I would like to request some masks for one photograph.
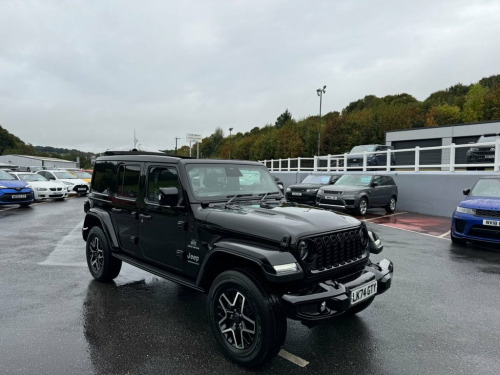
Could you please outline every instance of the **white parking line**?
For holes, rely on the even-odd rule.
[[[395,229],[409,232],[419,234],[430,237],[437,238],[450,241],[449,240],[449,239],[444,237],[450,232],[448,232],[438,236],[420,232],[402,228],[398,227],[391,226],[391,225],[375,223],[375,225],[379,225],[384,226]]]
[[[397,212],[399,213],[395,213],[390,215],[385,215],[378,217],[367,219],[360,219],[363,221],[368,221],[380,219],[380,218],[384,218],[388,217],[395,216],[408,213],[409,212]]]
[[[303,368],[307,366],[309,362],[295,355],[290,353],[283,349],[282,348],[278,354],[278,355],[287,360]]]
[[[443,238],[450,234],[451,232],[451,230],[450,230],[445,233],[437,237],[439,238]]]

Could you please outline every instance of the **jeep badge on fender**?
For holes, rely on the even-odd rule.
[[[385,258],[376,264],[370,261],[370,253],[379,253],[383,247],[380,239],[361,222],[350,216],[312,207],[284,203],[282,192],[265,166],[257,162],[226,160],[185,159],[167,156],[161,153],[108,151],[96,160],[82,232],[86,245],[86,256],[90,274],[99,281],[108,281],[118,277],[123,261],[159,276],[207,294],[207,311],[210,325],[216,340],[224,354],[233,361],[245,367],[257,367],[274,358],[285,341],[288,317],[310,326],[330,320],[342,314],[353,315],[367,308],[376,297],[391,287],[393,263]]]

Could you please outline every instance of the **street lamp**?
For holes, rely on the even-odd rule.
[[[324,85],[322,89],[320,88],[316,90],[317,94],[320,98],[319,116],[318,135],[318,151],[317,156],[320,156],[320,135],[322,118],[321,117],[322,97],[323,94],[326,93],[326,85]]]
[[[231,152],[230,154],[231,150],[231,133],[233,129],[232,127],[230,128],[229,129],[230,134],[229,137],[229,143],[230,141],[229,150],[229,159],[231,159]]]

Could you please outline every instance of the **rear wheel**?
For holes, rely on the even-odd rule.
[[[385,209],[387,213],[391,213],[395,212],[397,202],[395,197],[393,195],[390,200],[385,207]]]
[[[208,312],[211,329],[219,345],[227,357],[240,365],[251,368],[258,367],[275,357],[279,351],[286,337],[286,318],[279,297],[266,287],[265,283],[261,281],[259,277],[247,269],[226,271],[220,274],[214,281],[210,289],[208,300]]]
[[[93,277],[99,281],[110,281],[117,277],[121,269],[122,264],[121,260],[113,257],[106,236],[100,227],[93,227],[90,231],[87,239],[86,248],[86,255],[88,267]]]

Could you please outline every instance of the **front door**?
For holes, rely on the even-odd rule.
[[[179,181],[176,167],[165,165],[150,165],[147,169],[147,179],[144,199],[144,203],[139,214],[139,244],[142,255],[146,258],[169,268],[181,270],[185,256],[186,236],[186,227],[181,224],[187,220],[187,213],[186,208],[182,209],[174,206],[160,205],[160,188],[177,187],[181,198],[182,192]]]

